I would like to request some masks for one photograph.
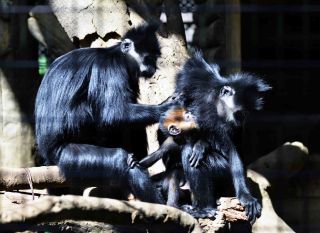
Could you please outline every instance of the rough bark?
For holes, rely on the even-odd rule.
[[[60,175],[58,167],[54,166],[50,166],[46,167],[45,166],[41,167],[21,168],[0,168],[0,190],[6,190],[29,189],[31,183],[34,189],[39,189],[51,187],[60,187],[67,186],[67,183],[64,177]]]
[[[83,220],[103,222],[114,225],[119,225],[135,227],[143,229],[149,229],[155,232],[201,232],[201,228],[195,219],[186,213],[172,207],[161,205],[130,201],[132,202],[104,198],[84,197],[68,195],[58,197],[52,196],[48,196],[25,204],[18,208],[3,210],[0,216],[1,229],[11,229],[17,227],[21,230],[28,229],[28,226],[47,222],[60,221],[67,219],[78,220]]]

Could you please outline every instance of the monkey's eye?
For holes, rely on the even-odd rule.
[[[129,39],[124,39],[121,44],[121,51],[124,53],[128,53],[130,50],[133,44],[133,42]]]
[[[184,117],[186,122],[192,121],[193,120],[193,116],[190,112],[186,112]]]
[[[130,46],[130,42],[124,42],[123,45],[125,49],[128,49]]]
[[[223,86],[221,90],[220,91],[220,96],[232,96],[234,93],[233,87],[232,89],[230,86]]]

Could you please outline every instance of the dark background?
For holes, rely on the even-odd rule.
[[[320,93],[319,89],[320,77],[320,7],[318,1],[242,1],[244,5],[242,16],[242,64],[243,70],[252,72],[260,75],[272,85],[273,89],[266,98],[263,116],[255,118],[249,122],[245,140],[243,148],[252,156],[265,153],[287,141],[301,141],[308,147],[311,153],[318,153],[320,149],[319,139],[320,135]],[[258,8],[253,7],[259,2]]]

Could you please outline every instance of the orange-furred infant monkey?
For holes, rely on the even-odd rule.
[[[159,149],[150,155],[139,161],[139,165],[143,167],[149,167],[162,158],[167,171],[154,176],[153,175],[153,180],[160,186],[167,202],[167,205],[179,207],[180,187],[186,183],[181,162],[181,150],[186,143],[191,143],[196,146],[198,142],[194,142],[194,136],[197,132],[198,126],[195,116],[193,114],[183,107],[172,107],[161,116],[159,128],[165,139],[162,143]],[[201,161],[204,155],[204,151],[198,152],[199,153],[193,153],[190,158],[190,163],[197,167]],[[127,163],[135,165],[136,161],[132,160]]]

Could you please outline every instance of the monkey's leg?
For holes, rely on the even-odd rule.
[[[179,203],[180,191],[180,181],[179,172],[178,168],[171,170],[170,172],[167,179],[168,184],[167,193],[167,205],[175,207],[178,207]]]
[[[107,148],[84,144],[69,144],[61,148],[60,157],[58,164],[63,174],[69,179],[77,181],[87,181],[92,182],[97,180],[104,184],[115,184],[121,187],[124,194],[131,192],[139,199],[143,201],[157,203],[164,203],[161,193],[156,188],[151,181],[147,172],[137,167],[130,169],[127,163],[128,152],[120,148]]]
[[[216,199],[214,195],[213,182],[211,167],[207,165],[200,168],[191,167],[190,163],[189,158],[192,152],[192,145],[186,145],[182,151],[182,159],[183,167],[187,181],[189,182],[191,194],[192,194],[192,206],[185,205],[181,208],[195,217],[198,218],[214,217],[216,209]]]

